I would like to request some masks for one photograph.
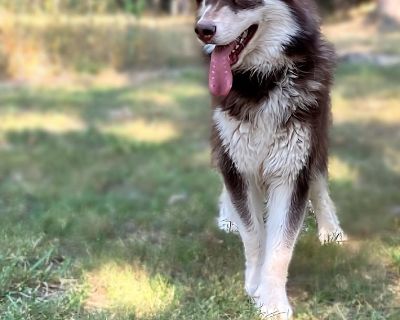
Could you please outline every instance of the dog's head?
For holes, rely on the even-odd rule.
[[[212,94],[218,96],[226,96],[229,92],[232,85],[232,71],[236,70],[263,69],[268,68],[283,61],[285,57],[285,49],[291,42],[295,42],[296,37],[303,33],[304,29],[301,25],[303,18],[307,13],[304,3],[309,0],[197,0],[198,12],[195,31],[199,39],[205,46],[206,50],[211,56],[210,79],[210,89]]]

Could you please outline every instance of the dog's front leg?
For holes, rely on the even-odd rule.
[[[267,204],[267,211],[265,256],[260,278],[260,284],[256,292],[256,302],[264,317],[268,319],[288,319],[292,317],[292,310],[286,292],[286,286],[288,270],[296,240],[304,220],[305,211],[308,195],[308,174],[305,168],[295,180],[280,180],[271,184]]]
[[[245,260],[245,289],[248,294],[253,297],[256,290],[260,282],[260,271],[262,266],[265,241],[265,230],[263,220],[263,199],[257,187],[253,181],[247,180],[243,186],[244,190],[237,189],[229,191],[229,185],[232,181],[227,180],[228,186],[225,187],[220,199],[220,216],[223,215],[228,218],[229,228],[237,228],[244,246]]]
[[[264,205],[265,199],[254,178],[247,178],[247,204],[251,217],[251,223],[247,224],[241,223],[239,228],[239,232],[244,245],[246,262],[245,279],[245,289],[249,296],[254,297],[256,291],[260,283],[261,268],[264,259],[265,247],[265,232],[264,221],[263,219],[265,210]]]
[[[244,246],[246,270],[245,275],[245,288],[248,294],[253,297],[256,290],[260,282],[260,272],[264,258],[265,230],[263,221],[264,203],[264,198],[254,178],[247,177],[238,171],[228,155],[224,155],[223,162],[220,168],[223,176],[225,185],[223,193],[220,198],[220,216],[227,217],[228,221],[238,230]]]

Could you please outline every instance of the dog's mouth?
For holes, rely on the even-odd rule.
[[[248,44],[251,40],[255,34],[258,28],[258,25],[253,25],[245,31],[234,41],[229,45],[235,45],[229,56],[231,61],[231,65],[233,65],[237,63],[240,55],[244,49]]]
[[[211,59],[209,77],[209,89],[214,96],[227,96],[232,88],[233,83],[232,66],[236,64],[239,60],[240,55],[254,36],[258,29],[258,25],[252,25],[247,29],[236,39],[232,42],[226,45],[216,46],[211,55]]]

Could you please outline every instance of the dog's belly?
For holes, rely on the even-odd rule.
[[[286,179],[290,178],[295,179],[298,173],[306,164],[309,156],[310,146],[310,130],[302,123],[296,120],[290,121],[283,126],[277,124],[274,117],[267,113],[260,113],[250,122],[239,121],[235,119],[219,109],[216,109],[214,113],[214,120],[224,147],[229,154],[238,169],[242,174],[266,177],[276,176]]]

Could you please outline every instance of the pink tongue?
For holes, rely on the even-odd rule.
[[[231,64],[229,56],[232,50],[233,50],[234,44],[226,46],[217,46],[212,53],[211,57],[211,61],[209,75],[209,88],[212,95],[216,96],[220,96],[224,97],[228,95],[232,87],[233,79],[231,68]]]

